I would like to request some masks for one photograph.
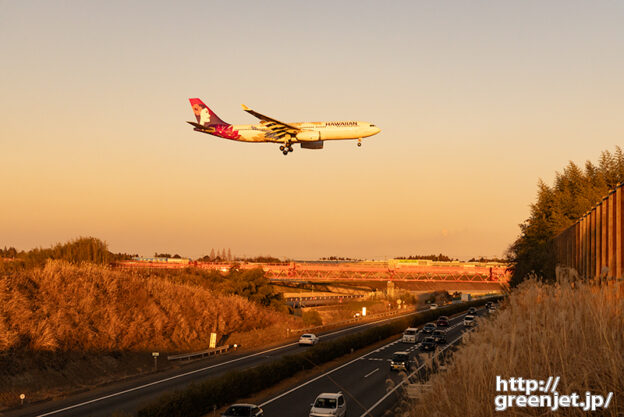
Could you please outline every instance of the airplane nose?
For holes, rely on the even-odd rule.
[[[373,134],[376,134],[380,132],[381,130],[380,128],[376,127],[374,127],[373,130]]]

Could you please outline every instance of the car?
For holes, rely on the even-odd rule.
[[[441,316],[437,319],[436,324],[436,326],[437,328],[448,327],[449,325],[448,317],[446,316]]]
[[[319,339],[315,334],[308,333],[301,335],[301,336],[298,342],[299,346],[306,345],[314,345],[318,343]]]
[[[407,328],[404,332],[401,341],[404,343],[415,343],[417,342],[418,334],[419,330],[416,328]]]
[[[424,334],[431,334],[436,328],[435,324],[431,323],[427,323],[424,327],[423,325],[422,332]]]
[[[490,314],[495,312],[496,311],[496,307],[492,305],[493,306],[490,306],[487,310],[488,313]]]
[[[406,351],[399,351],[394,353],[390,361],[390,367],[391,371],[396,370],[403,370],[409,372],[411,368],[410,354]]]
[[[429,305],[429,307],[431,310],[439,308],[438,307],[438,305],[434,303],[433,303]]]
[[[357,312],[358,313],[355,313],[353,317],[355,318],[359,318],[361,317],[361,313]]]
[[[441,330],[435,330],[432,335],[432,336],[438,344],[445,344],[447,341],[446,332]]]
[[[234,404],[228,408],[225,412],[221,414],[221,417],[258,417],[263,416],[263,410],[259,407],[253,404]]]
[[[475,307],[471,307],[468,311],[468,314],[473,315],[475,315],[477,313],[477,309]]]
[[[476,322],[475,317],[474,315],[466,315],[464,318],[464,319],[463,323],[465,327],[471,327],[476,326]]]
[[[421,342],[420,349],[424,351],[433,351],[435,350],[437,345],[436,341],[434,337],[428,336],[430,337],[423,338],[425,339]]]
[[[485,304],[485,308],[488,309],[489,309],[493,306],[493,302],[489,301],[491,302],[488,302]]]
[[[347,403],[341,391],[337,393],[323,393],[317,396],[315,402],[311,404],[311,409],[308,417],[327,417],[332,416],[341,417],[345,417],[347,412]]]

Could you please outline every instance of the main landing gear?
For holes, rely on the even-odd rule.
[[[287,143],[286,146],[282,145],[279,147],[280,151],[282,151],[283,154],[286,155],[290,152],[293,152],[293,149],[290,143]]]

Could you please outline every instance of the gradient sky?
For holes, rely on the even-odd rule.
[[[312,258],[331,255],[376,258],[441,252],[454,257],[501,256],[519,232],[518,224],[528,217],[539,177],[549,183],[570,159],[581,164],[622,143],[624,127],[624,3],[613,1],[444,1],[187,2],[0,1],[0,171],[3,187],[0,203],[0,245],[27,249],[88,235],[106,240],[112,250],[150,255],[159,250],[197,258],[215,248],[231,248],[234,255]],[[299,149],[285,158],[274,144],[237,143],[194,132],[184,121],[193,119],[188,97],[201,97],[221,118],[231,123],[255,123],[255,119],[241,110],[240,103],[283,121],[366,120],[383,129],[357,149],[355,141],[329,142],[322,151]]]

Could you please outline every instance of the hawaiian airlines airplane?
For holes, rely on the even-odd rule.
[[[250,125],[232,125],[223,121],[198,98],[188,99],[198,122],[187,122],[193,126],[195,131],[206,133],[222,138],[244,142],[271,142],[280,144],[279,150],[285,155],[293,151],[292,143],[300,143],[301,148],[310,149],[322,149],[324,140],[339,140],[358,139],[357,145],[361,147],[361,139],[379,133],[380,129],[370,122],[354,121],[320,122],[285,123],[256,112],[243,105],[245,111],[259,119],[261,123]]]

